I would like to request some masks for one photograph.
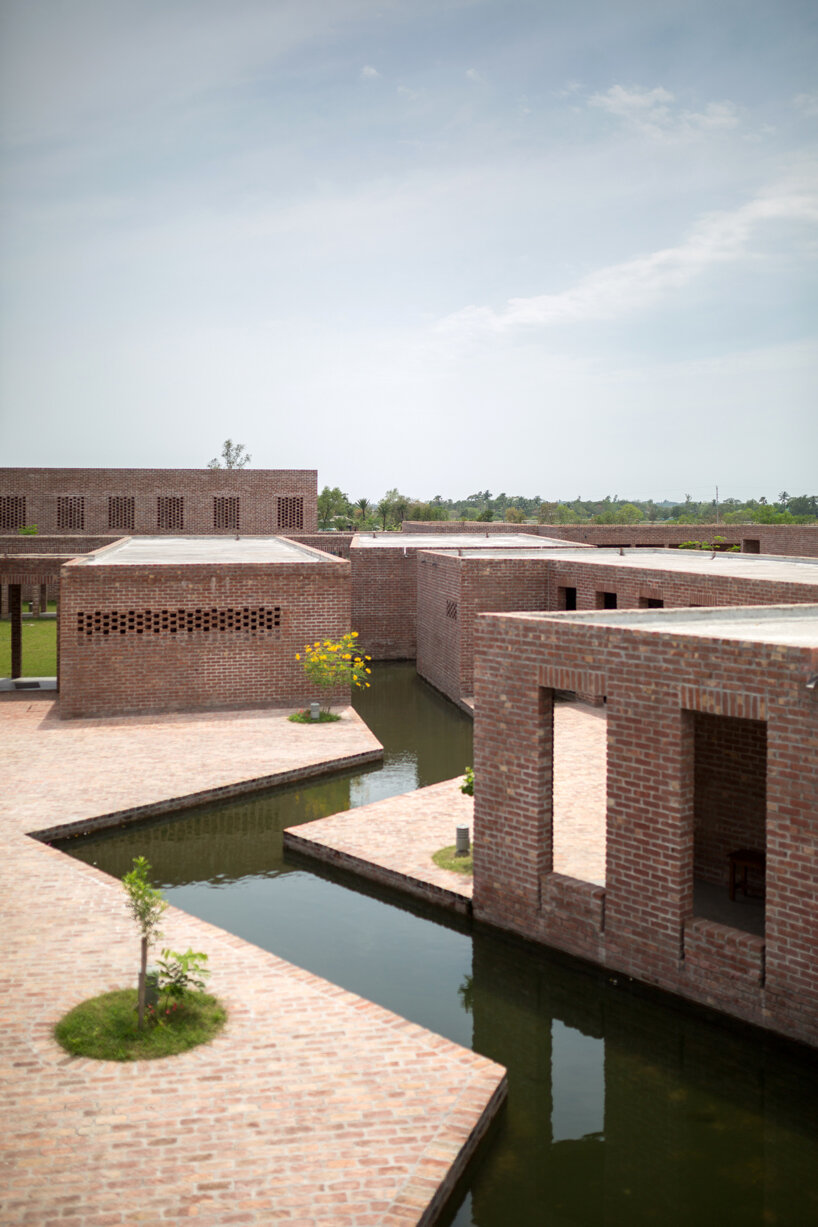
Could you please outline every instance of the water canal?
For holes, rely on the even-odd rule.
[[[386,748],[383,767],[264,794],[64,845],[73,854],[120,878],[138,853],[151,861],[155,880],[172,903],[501,1063],[509,1070],[509,1103],[443,1221],[462,1227],[641,1227],[720,1227],[737,1222],[747,1227],[801,1227],[818,1222],[818,1065],[809,1054],[651,995],[645,996],[615,978],[310,863],[282,858],[283,828],[458,775],[471,760],[471,720],[417,678],[412,664],[379,665],[372,690],[356,698],[356,708]]]

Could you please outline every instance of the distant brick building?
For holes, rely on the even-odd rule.
[[[778,554],[789,556],[818,557],[818,525],[708,524],[673,524],[597,525],[509,524],[502,522],[451,521],[403,522],[403,532],[414,534],[429,533],[438,535],[442,533],[489,535],[496,533],[503,535],[519,533],[540,535],[555,539],[605,548],[676,548],[690,540],[709,543],[718,538],[718,549],[727,550],[735,546],[745,553]]]
[[[486,614],[477,619],[475,666],[475,917],[797,1039],[818,1045],[818,770],[818,605],[796,607],[543,614]],[[553,873],[552,806],[554,693],[562,689],[605,696],[607,714],[607,840],[605,886]],[[759,932],[742,921],[739,906],[713,920],[713,904],[729,906],[730,854],[750,852],[750,889],[765,890]]]
[[[60,714],[64,717],[116,715],[127,713],[301,703],[318,696],[307,683],[295,654],[315,638],[337,637],[350,629],[350,563],[280,538],[191,538],[131,538],[67,563],[61,573],[59,635]]]
[[[205,469],[142,469],[0,468],[0,536],[28,525],[37,525],[38,534],[201,535],[314,533],[317,528],[317,470]]]

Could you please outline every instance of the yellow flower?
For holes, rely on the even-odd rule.
[[[365,685],[366,688],[370,688],[370,683],[366,682]]]
[[[314,646],[315,648],[319,648],[321,645],[319,641],[314,642]]]
[[[295,657],[296,660],[299,661],[301,660],[301,656],[300,653],[297,653]]]
[[[368,668],[364,671],[368,674],[371,674],[371,669]]]
[[[351,636],[354,638],[358,637],[359,632],[351,632]]]

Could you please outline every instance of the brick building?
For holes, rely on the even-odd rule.
[[[491,550],[491,539],[481,549],[419,553],[417,567],[417,672],[457,703],[473,694],[475,616],[480,612],[583,610],[602,608],[640,608],[706,606],[735,606],[818,602],[818,560],[685,551],[551,550]]]
[[[60,714],[64,717],[115,715],[127,713],[252,706],[258,704],[300,704],[318,696],[309,689],[295,654],[316,637],[337,637],[350,629],[350,563],[279,537],[229,539],[189,538],[130,538],[66,563],[61,573],[59,635]]]
[[[437,535],[446,533],[487,535],[495,533],[506,535],[519,533],[539,535],[554,539],[605,548],[676,548],[690,540],[712,542],[714,538],[721,538],[718,548],[725,551],[737,545],[741,552],[808,557],[818,557],[818,525],[706,524],[670,524],[648,523],[632,525],[599,525],[509,524],[501,522],[451,521],[432,521],[424,522],[404,521],[402,531],[413,534],[429,533]]]
[[[209,535],[314,533],[317,528],[317,470],[181,469],[118,469],[0,468],[0,534],[14,532],[23,526],[36,525],[39,534],[100,535]]]
[[[793,1038],[818,1044],[818,902],[815,871],[818,848],[818,605],[756,608],[489,614],[477,618],[475,670],[475,844],[474,911],[478,918]],[[606,871],[604,886],[553,873],[553,708],[555,692],[568,690],[605,697],[607,717]],[[747,892],[729,890],[730,853],[750,852]]]
[[[476,549],[539,550],[560,548],[563,543],[536,536],[484,535],[481,541],[474,536],[392,533],[361,533],[353,538],[349,552],[352,571],[352,619],[366,651],[375,659],[414,659],[417,653],[417,608],[418,554],[424,550],[455,551],[465,548]]]

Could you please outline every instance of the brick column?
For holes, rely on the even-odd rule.
[[[19,678],[22,674],[22,613],[21,584],[8,584],[9,609],[11,620],[11,678]]]

